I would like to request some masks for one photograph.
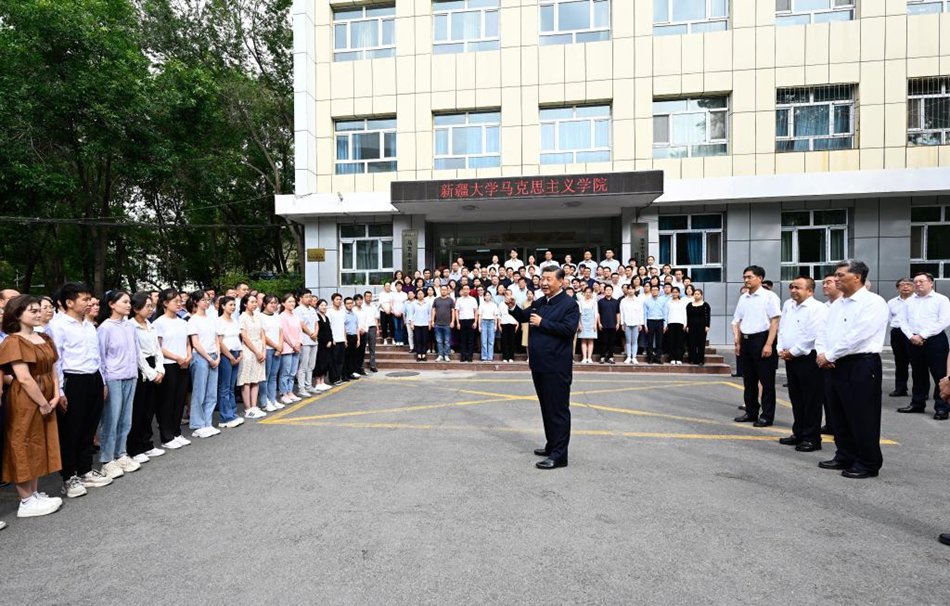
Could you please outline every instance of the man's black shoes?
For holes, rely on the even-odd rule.
[[[933,418],[935,420],[947,420],[950,415],[947,411],[939,411],[934,413]]]
[[[896,409],[897,412],[902,413],[921,413],[925,412],[925,407],[911,404],[904,407]]]
[[[751,422],[758,422],[757,417],[748,414],[744,414],[744,415],[734,418],[734,421],[738,423]]]
[[[536,456],[546,457],[550,454],[548,450],[543,448],[540,448],[533,451]]]
[[[567,467],[568,462],[565,458],[559,461],[549,458],[547,458],[544,460],[536,463],[536,468],[548,470],[557,468],[562,467]]]
[[[879,475],[877,471],[872,471],[853,468],[844,470],[841,475],[844,477],[854,479],[864,479],[876,477]]]
[[[848,470],[851,465],[835,459],[825,461],[818,462],[818,466],[823,469],[836,470]]]
[[[753,427],[759,428],[764,427],[768,427],[773,425],[773,421],[761,417],[753,423]]]
[[[797,445],[796,444],[795,450],[799,452],[811,452],[823,449],[820,443],[807,441],[803,441]]]
[[[895,389],[887,395],[890,397],[905,397],[909,395],[905,388],[905,390],[899,390]]]
[[[778,440],[780,444],[785,445],[790,445],[794,446],[799,444],[803,441],[801,439],[793,435],[787,437],[781,438]]]

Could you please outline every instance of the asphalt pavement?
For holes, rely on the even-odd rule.
[[[732,421],[742,396],[737,378],[696,376],[589,374],[574,378],[570,467],[549,471],[535,470],[532,449],[543,445],[540,416],[527,373],[379,373],[272,415],[159,457],[111,485],[67,502],[58,514],[19,521],[12,488],[0,490],[0,518],[10,525],[0,533],[0,599],[3,603],[82,604],[513,604],[771,604],[789,602],[840,604],[950,604],[950,548],[936,542],[937,533],[950,531],[947,499],[950,423],[892,411],[906,400],[884,398],[884,469],[876,480],[850,480],[816,465],[834,454],[830,441],[822,452],[800,453],[777,443],[792,423],[784,389],[775,427],[758,429]],[[59,489],[53,476],[41,484],[49,493]]]

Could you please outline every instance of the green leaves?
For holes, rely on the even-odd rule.
[[[295,247],[291,228],[273,214],[273,194],[292,190],[292,102],[289,0],[186,3],[152,0],[5,0],[0,6],[0,213],[0,257],[18,274],[50,290],[67,278],[89,280],[98,290],[118,286],[212,283],[227,271],[251,272],[266,269],[286,272]],[[28,224],[10,217],[34,217],[41,221]],[[43,222],[74,218],[68,225]],[[193,230],[192,225],[221,226]]]

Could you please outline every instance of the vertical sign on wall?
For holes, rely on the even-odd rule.
[[[402,231],[402,257],[403,261],[402,268],[404,274],[412,276],[417,268],[417,230],[412,229]]]
[[[637,259],[638,264],[642,265],[646,263],[646,259],[648,255],[648,249],[649,235],[648,224],[644,223],[633,223],[631,226],[631,256]]]

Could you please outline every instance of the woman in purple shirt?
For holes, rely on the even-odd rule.
[[[133,404],[138,374],[138,344],[134,326],[128,318],[131,308],[131,298],[127,291],[118,290],[107,292],[101,299],[97,333],[98,337],[102,376],[106,389],[106,396],[100,427],[100,460],[103,474],[113,479],[140,469],[140,464],[127,455],[126,444],[131,425]]]

